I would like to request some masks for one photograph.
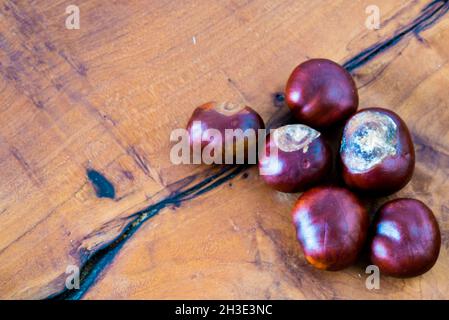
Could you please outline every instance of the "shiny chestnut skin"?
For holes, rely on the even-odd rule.
[[[334,271],[343,269],[354,263],[366,240],[369,223],[369,218],[366,209],[354,194],[344,188],[328,186],[314,187],[302,194],[297,201],[293,210],[293,218],[297,233],[297,237],[300,243],[307,261],[315,267],[319,269]]]
[[[437,260],[439,254],[441,242],[441,237],[438,223],[432,212],[425,204],[418,200],[405,198],[390,201],[386,203],[378,210],[374,225],[374,235],[370,244],[371,254],[371,260],[373,264],[378,266],[381,272],[387,275],[398,277],[411,277],[420,275],[431,269]]]
[[[289,77],[286,87],[286,101],[292,112],[299,122],[317,128],[321,128],[328,127],[345,120],[357,110],[359,101],[357,88],[353,79],[349,73],[340,65],[330,60],[324,59],[311,59],[297,66]]]
[[[411,179],[415,164],[415,155],[413,143],[408,129],[405,123],[397,114],[392,111],[381,108],[367,108],[358,112],[349,119],[345,125],[340,150],[340,161],[342,165],[342,175],[347,187],[361,191],[384,195],[393,193],[404,187]]]
[[[271,187],[279,191],[291,193],[302,191],[311,186],[321,181],[326,175],[332,167],[332,161],[331,150],[318,131],[304,125],[297,124],[295,125],[289,125],[278,128],[270,132],[266,139],[265,152],[261,154],[259,164],[259,173],[263,180]]]
[[[214,146],[220,146],[222,153],[222,160],[225,161],[225,152],[227,152],[225,148],[226,137],[225,132],[226,129],[240,129],[244,131],[251,128],[255,131],[256,139],[253,143],[257,144],[259,129],[264,129],[265,127],[263,120],[259,114],[253,109],[242,104],[227,102],[217,102],[213,101],[204,104],[196,108],[188,122],[187,129],[190,138],[189,142],[192,149],[194,144],[201,145],[201,152],[207,145]],[[218,141],[204,137],[207,129],[215,129],[219,131],[222,139]],[[235,141],[230,143],[232,150],[227,150],[233,155],[234,161],[237,148]],[[245,161],[247,160],[247,152],[250,142],[245,139],[244,147]],[[202,126],[195,128],[194,122],[200,122]],[[253,158],[257,159],[257,155]]]

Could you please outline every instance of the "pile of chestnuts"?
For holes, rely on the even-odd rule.
[[[414,146],[408,129],[403,120],[395,112],[382,108],[367,108],[357,112],[359,101],[357,88],[350,74],[341,65],[326,59],[312,59],[297,66],[289,77],[285,92],[285,100],[298,124],[286,125],[273,130],[265,137],[256,137],[265,140],[265,152],[261,153],[258,164],[262,179],[277,191],[291,193],[302,192],[295,205],[292,213],[298,239],[307,261],[316,268],[326,270],[342,270],[355,262],[363,248],[367,245],[371,261],[384,274],[397,277],[408,277],[420,275],[432,268],[439,255],[441,239],[438,223],[432,211],[421,201],[408,198],[395,199],[386,203],[377,211],[371,224],[369,214],[358,196],[389,195],[401,189],[411,180],[415,164]],[[221,131],[238,128],[256,130],[265,128],[263,121],[256,111],[244,105],[211,102],[195,109],[187,127],[192,143],[202,138],[202,131],[211,128]],[[319,130],[335,130],[339,127],[343,127],[337,165],[335,166],[333,152]],[[336,166],[342,183],[323,183]],[[200,121],[203,125],[192,131],[193,121]],[[275,155],[270,152],[274,147],[277,151]],[[263,173],[270,169],[270,174]]]

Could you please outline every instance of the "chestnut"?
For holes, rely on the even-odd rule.
[[[344,188],[329,186],[311,188],[300,196],[293,209],[293,218],[297,233],[297,237],[300,243],[307,261],[315,267],[319,269],[334,271],[343,269],[354,263],[366,240],[369,223],[369,218],[366,209],[354,194]]]
[[[328,127],[345,120],[357,110],[359,100],[358,93],[355,83],[350,74],[340,65],[330,60],[324,59],[311,59],[297,66],[289,77],[286,87],[286,101],[297,120],[310,126],[319,128]]]
[[[246,161],[253,161],[250,163],[256,163],[257,157],[257,141],[259,134],[259,130],[265,128],[263,120],[259,114],[251,108],[243,104],[227,102],[208,102],[196,108],[188,122],[187,129],[189,136],[189,143],[194,155],[198,156],[198,153],[207,152],[216,160],[215,163],[222,163],[223,160],[227,163],[242,163]],[[251,149],[255,151],[249,156],[247,151]],[[243,157],[238,158],[239,154]],[[241,133],[239,136],[238,129]]]
[[[301,191],[321,181],[327,174],[332,166],[332,160],[330,148],[321,136],[319,132],[307,126],[299,124],[288,125],[272,130],[266,139],[265,152],[261,154],[259,161],[259,171],[262,178],[269,186],[279,191],[292,193]]]
[[[415,164],[415,155],[413,143],[408,129],[405,123],[397,114],[392,111],[381,108],[367,108],[358,112],[349,119],[344,128],[340,151],[340,161],[342,165],[342,175],[345,182],[348,187],[362,191],[379,194],[390,194],[404,187],[411,179]]]
[[[430,270],[437,260],[439,254],[441,242],[441,236],[437,220],[430,209],[422,202],[418,200],[406,198],[401,198],[390,201],[386,203],[378,210],[374,224],[374,234],[370,246],[371,252],[370,254],[372,263],[378,266],[380,271],[387,275],[398,277],[411,277],[420,275]]]

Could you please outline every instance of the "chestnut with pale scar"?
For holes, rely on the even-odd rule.
[[[362,173],[368,171],[388,156],[393,156],[397,154],[397,127],[391,118],[379,112],[364,112],[354,116],[348,124],[341,144],[342,158],[344,162],[352,172]]]
[[[283,127],[279,128],[273,132],[273,136],[276,144],[281,150],[287,152],[291,152],[296,151],[302,149],[303,153],[306,153],[311,142],[320,136],[319,132],[311,128],[304,125],[288,125]]]
[[[392,111],[380,108],[369,108],[360,111],[351,117],[347,122],[344,129],[340,150],[340,156],[343,178],[346,184],[352,189],[379,194],[390,194],[404,187],[410,180],[413,173],[415,162],[414,148],[408,128],[400,117]]]
[[[258,130],[265,128],[263,120],[255,110],[241,103],[223,102],[208,102],[196,108],[193,113],[187,125],[187,129],[190,138],[189,143],[194,153],[209,152],[214,153],[219,151],[218,158],[223,161],[229,157],[232,162],[238,155],[242,156],[242,162],[248,161],[248,150],[256,149],[258,137]],[[231,130],[235,131],[237,136],[226,134]],[[197,151],[194,146],[199,146]],[[254,155],[253,159],[257,159],[256,155]],[[213,139],[218,136],[220,139]],[[210,134],[217,133],[214,136]]]
[[[264,181],[270,186],[278,191],[287,192],[299,192],[321,181],[329,171],[332,166],[331,152],[328,145],[321,136],[319,132],[305,125],[298,124],[284,126],[274,130],[266,139],[265,153],[261,155],[259,163],[259,171]]]

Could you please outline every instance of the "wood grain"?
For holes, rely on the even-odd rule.
[[[449,298],[448,252],[449,244],[449,130],[448,126],[449,38],[448,1],[430,1],[376,0],[382,15],[381,30],[372,31],[365,28],[365,9],[372,1],[162,1],[111,1],[107,3],[95,1],[80,1],[81,30],[67,30],[64,25],[66,1],[0,1],[0,299],[57,297],[62,298],[162,298],[370,298]],[[290,218],[290,209],[297,196],[278,193],[267,188],[258,177],[256,168],[210,168],[203,166],[175,166],[169,162],[170,130],[184,127],[194,107],[210,100],[229,100],[248,103],[266,119],[283,119],[283,108],[273,101],[273,95],[282,91],[287,77],[295,65],[311,57],[326,57],[345,64],[352,71],[360,90],[361,107],[382,106],[398,112],[410,127],[417,152],[417,168],[412,182],[395,196],[416,197],[426,202],[436,213],[443,235],[443,244],[439,260],[433,269],[421,277],[405,280],[382,277],[380,290],[368,291],[365,286],[365,260],[341,273],[320,272],[307,265],[298,247]],[[70,264],[82,266],[82,282],[80,291],[65,291],[66,267]],[[386,199],[380,199],[370,204],[373,210]]]

